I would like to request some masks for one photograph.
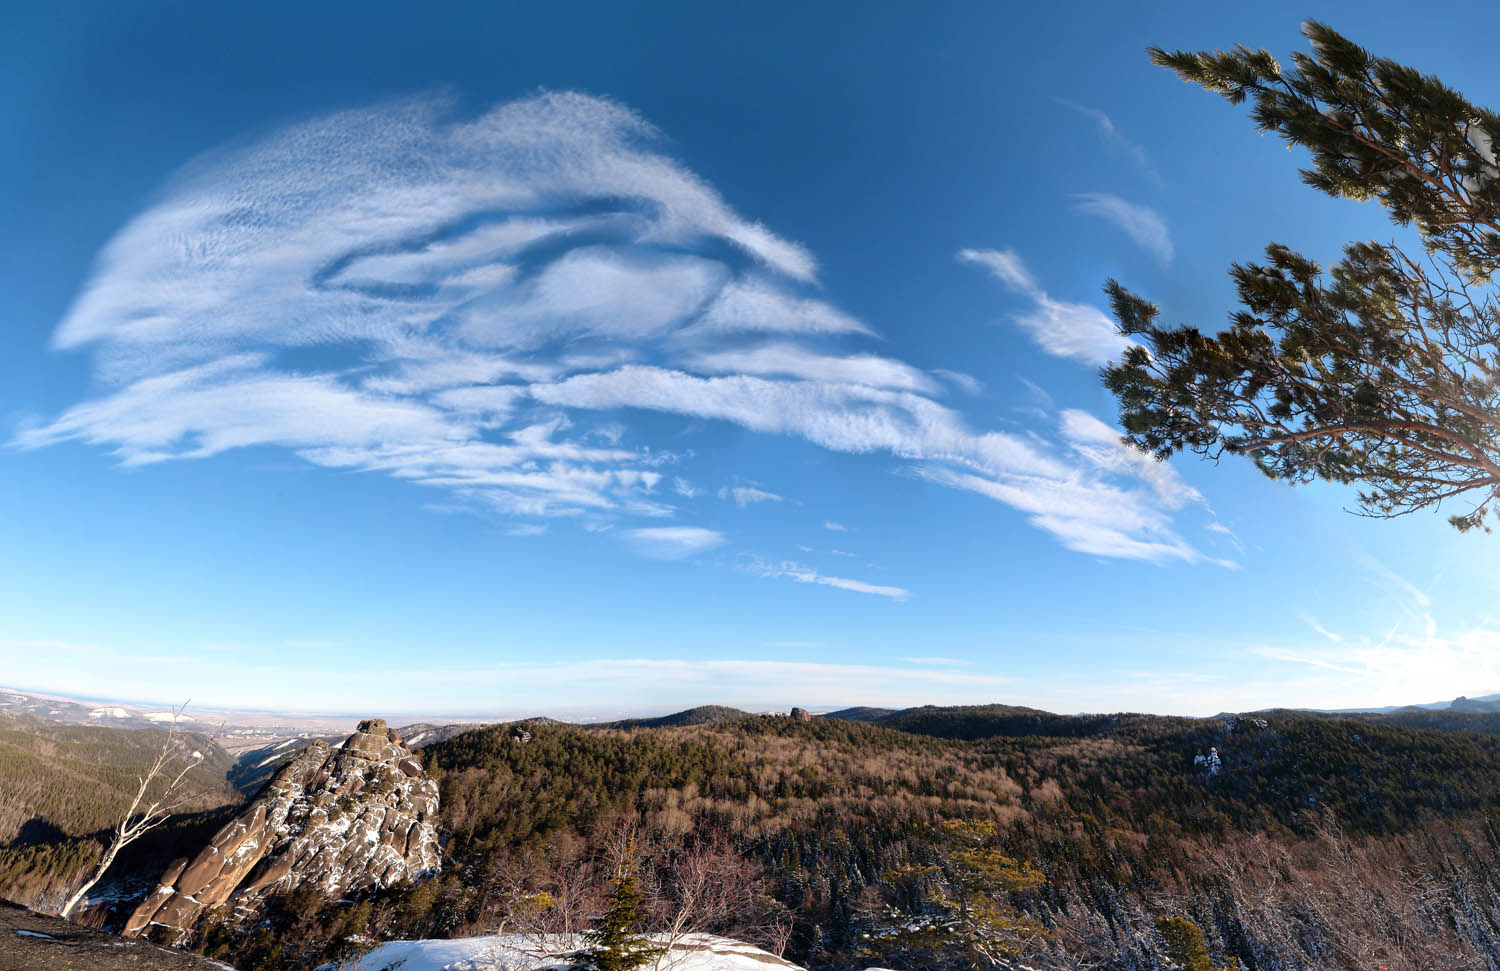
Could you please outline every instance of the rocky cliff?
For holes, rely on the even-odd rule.
[[[382,719],[364,721],[340,747],[317,740],[280,769],[246,810],[223,828],[195,858],[179,860],[167,869],[156,888],[134,912],[123,933],[130,938],[146,933],[172,944],[186,939],[203,913],[226,904],[236,916],[252,915],[269,895],[311,886],[331,895],[391,884],[436,870],[441,863],[436,831],[438,788]]]

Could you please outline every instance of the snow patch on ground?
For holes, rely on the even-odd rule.
[[[582,944],[581,938],[553,935],[545,937],[491,936],[444,940],[399,941],[384,943],[337,971],[562,971],[568,967],[568,954]],[[695,934],[682,937],[653,969],[649,966],[643,971],[804,971],[799,966],[746,943],[716,936]],[[336,965],[325,965],[318,971],[335,971]]]
[[[123,708],[115,707],[101,707],[90,711],[88,717],[93,718],[126,718],[130,717],[130,713]]]

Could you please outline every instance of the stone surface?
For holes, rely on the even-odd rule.
[[[789,716],[793,721],[802,722],[811,722],[812,716],[808,710],[798,707],[793,707],[790,711]]]
[[[140,941],[129,941],[56,918],[39,914],[0,900],[0,971],[179,971],[234,971],[230,966],[191,954],[170,950]]]
[[[124,932],[126,938],[147,934],[171,944],[186,940],[202,914],[226,903],[236,918],[253,916],[267,897],[297,888],[312,887],[334,896],[422,876],[440,868],[440,850],[436,833],[438,788],[382,719],[369,719],[338,748],[319,740],[302,750],[273,776],[255,800],[191,860],[176,861],[129,919]]]

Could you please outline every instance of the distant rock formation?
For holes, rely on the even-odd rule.
[[[357,731],[336,749],[319,739],[282,767],[245,811],[224,827],[194,859],[177,861],[165,871],[157,887],[133,913],[124,930],[125,937],[149,935],[173,944],[186,940],[202,913],[227,903],[238,916],[253,915],[268,896],[296,888],[315,887],[330,895],[390,884],[438,870],[441,858],[435,830],[439,789],[383,719],[360,721]]]
[[[789,717],[796,722],[811,722],[812,716],[808,710],[800,707],[794,707],[790,710]]]

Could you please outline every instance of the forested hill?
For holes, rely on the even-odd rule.
[[[1500,736],[1418,728],[1371,716],[1341,718],[1291,712],[1208,720],[1132,715],[1068,717],[1009,706],[906,710],[873,721],[750,715],[691,724],[620,728],[528,722],[469,731],[423,749],[422,760],[440,784],[448,863],[436,883],[375,898],[357,921],[372,936],[461,935],[491,930],[515,904],[517,886],[555,895],[580,892],[569,874],[596,873],[601,853],[628,820],[640,845],[677,848],[716,833],[763,874],[765,892],[786,909],[791,928],[788,956],[811,968],[851,967],[902,892],[890,879],[910,862],[943,864],[932,835],[942,819],[992,820],[1006,853],[1034,863],[1046,877],[1043,888],[1015,893],[1013,904],[1048,927],[1047,945],[1027,962],[1037,968],[1103,967],[1141,969],[1161,966],[1157,919],[1177,914],[1203,928],[1215,954],[1261,970],[1300,967],[1321,952],[1322,967],[1361,969],[1376,965],[1327,957],[1362,940],[1386,941],[1429,964],[1384,959],[1391,967],[1484,966],[1480,956],[1497,951],[1500,910],[1481,901],[1500,900],[1499,840],[1486,821],[1500,809]],[[297,927],[308,949],[301,963],[263,966],[304,967],[350,929],[348,909],[304,902],[272,918],[272,926]],[[766,944],[742,928],[720,927],[724,932]],[[886,956],[883,967],[917,967]]]
[[[251,933],[209,921],[199,945],[243,969],[307,969],[341,954],[350,940],[479,934],[540,916],[525,901],[553,900],[548,919],[594,912],[621,832],[630,831],[644,858],[670,870],[696,847],[712,846],[740,861],[728,869],[772,909],[705,928],[771,947],[785,927],[787,955],[808,968],[919,967],[892,954],[865,954],[888,930],[892,908],[922,906],[935,888],[901,882],[916,873],[940,880],[950,860],[937,835],[945,821],[992,824],[999,850],[1034,866],[1045,882],[1010,894],[1010,906],[1047,929],[1044,945],[1026,960],[1034,968],[1106,967],[1141,971],[1161,965],[1157,919],[1176,915],[1201,927],[1217,959],[1238,958],[1245,969],[1291,969],[1319,959],[1326,968],[1481,967],[1500,952],[1500,839],[1488,822],[1500,809],[1500,742],[1489,715],[1439,711],[1339,716],[1288,711],[1200,720],[1135,714],[1068,716],[1009,706],[977,706],[796,719],[708,708],[640,723],[588,727],[536,720],[444,734],[417,754],[440,787],[439,828],[445,841],[442,876],[342,903],[302,891],[274,901]],[[1362,941],[1388,941],[1401,952],[1332,959]],[[182,828],[180,856],[195,852],[207,834]]]

